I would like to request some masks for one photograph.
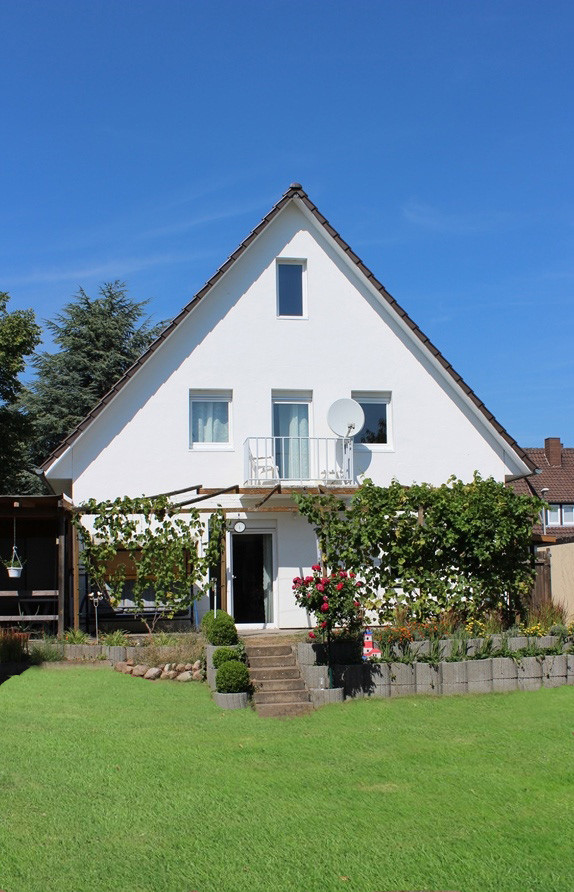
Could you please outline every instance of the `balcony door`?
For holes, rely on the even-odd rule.
[[[290,401],[286,400],[273,400],[273,433],[276,464],[279,470],[279,478],[286,480],[308,480],[310,476],[309,447],[309,401]]]

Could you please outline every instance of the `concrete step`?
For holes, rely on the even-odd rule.
[[[289,655],[293,653],[291,645],[258,645],[256,646],[247,646],[246,651],[248,658],[260,656],[280,656]]]
[[[300,673],[298,667],[294,666],[293,667],[277,668],[254,668],[250,669],[250,673],[251,679],[255,682],[262,680],[291,679],[296,679],[300,678]]]
[[[308,692],[304,690],[265,691],[258,691],[254,696],[254,702],[257,706],[260,704],[283,703],[309,702],[310,698]]]
[[[313,705],[309,702],[297,702],[295,703],[261,704],[256,707],[257,714],[262,717],[286,717],[284,718],[299,716],[313,712]]]
[[[248,661],[250,668],[255,668],[274,667],[278,668],[296,665],[295,657],[292,653],[283,655],[248,656]]]
[[[255,685],[257,691],[265,692],[270,691],[301,690],[305,690],[305,681],[301,678],[287,678],[285,679],[272,679],[258,680]]]

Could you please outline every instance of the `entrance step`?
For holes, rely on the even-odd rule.
[[[300,678],[300,669],[296,666],[290,667],[282,667],[250,668],[250,676],[254,682],[262,680]]]
[[[312,711],[313,707],[304,680],[301,676],[292,647],[288,645],[258,645],[246,648],[247,658],[252,682],[255,689],[254,702],[257,713],[262,716],[288,717],[306,714]]]
[[[263,656],[279,656],[292,655],[293,651],[290,645],[255,645],[246,647],[247,658]]]
[[[294,667],[296,664],[295,657],[292,653],[284,655],[278,655],[252,656],[248,654],[249,665],[253,668],[261,668],[272,667],[276,668],[285,667]]]
[[[254,682],[254,685],[257,691],[267,691],[306,690],[304,680],[301,678],[288,678],[286,679],[261,679]]]
[[[272,691],[258,691],[254,696],[254,702],[256,706],[259,704],[309,702],[309,693],[304,689],[296,690]]]

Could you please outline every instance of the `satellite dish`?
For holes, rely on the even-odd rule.
[[[327,418],[329,426],[334,433],[341,437],[348,437],[356,435],[361,429],[365,422],[365,418],[363,410],[358,402],[350,398],[342,398],[334,402],[328,410]]]

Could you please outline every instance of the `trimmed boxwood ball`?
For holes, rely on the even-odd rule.
[[[238,633],[233,619],[229,614],[222,610],[218,610],[212,621],[205,630],[209,643],[216,646],[227,645],[235,645],[238,641]]]
[[[243,662],[243,654],[237,650],[230,647],[221,647],[213,653],[212,659],[214,668],[218,669],[225,663],[230,661]]]
[[[249,671],[246,665],[236,660],[232,660],[224,663],[218,670],[216,674],[216,689],[218,693],[233,693],[248,692],[251,686],[249,674]]]
[[[200,625],[201,631],[209,642],[210,639],[210,631],[213,623],[214,617],[213,610],[208,610],[202,618]]]

